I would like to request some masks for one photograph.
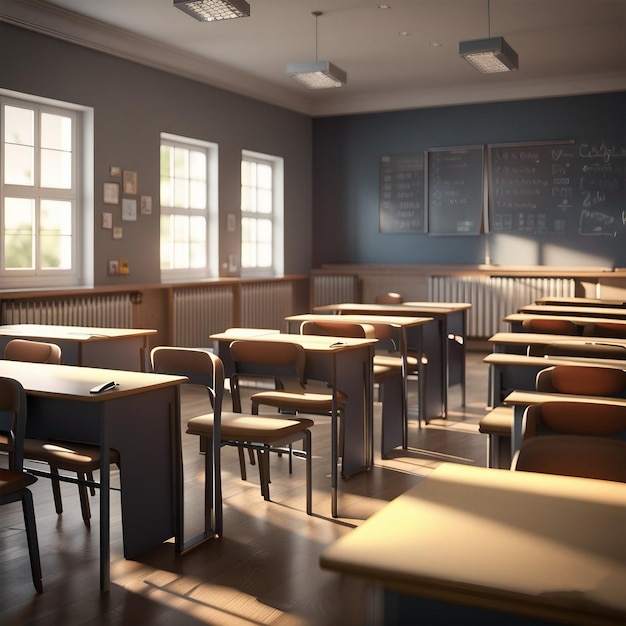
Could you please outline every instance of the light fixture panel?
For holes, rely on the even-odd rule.
[[[314,61],[316,62],[304,63],[288,64],[286,71],[292,78],[310,89],[316,89],[337,88],[347,84],[347,74],[342,70],[328,61]]]
[[[250,16],[250,5],[244,0],[173,0],[174,6],[178,8],[198,20],[203,22],[223,20]]]
[[[480,71],[484,73],[493,73],[509,71],[518,69],[518,58],[517,54],[506,42],[503,37],[495,37],[493,38],[460,42],[459,47],[459,54]]]

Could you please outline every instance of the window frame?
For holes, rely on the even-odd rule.
[[[201,210],[167,206],[163,205],[160,188],[159,193],[160,207],[159,224],[164,215],[201,215],[205,216],[206,230],[205,238],[206,244],[206,265],[201,268],[163,268],[161,259],[162,239],[161,229],[159,229],[159,261],[161,282],[172,282],[210,278],[218,276],[219,253],[218,200],[218,143],[162,132],[160,136],[159,153],[163,145],[178,147],[190,150],[202,150],[206,157],[206,207]],[[159,166],[159,178],[161,177],[160,164]]]
[[[257,219],[270,219],[272,224],[272,263],[270,267],[250,267],[244,268],[242,262],[242,241],[240,237],[240,275],[245,278],[264,278],[284,275],[284,161],[283,157],[265,154],[249,150],[242,150],[241,162],[246,161],[270,165],[272,169],[272,210],[270,214],[261,214],[244,211],[242,201],[240,205],[240,232],[243,232],[242,224],[244,218]],[[243,180],[241,180],[241,188],[243,191]]]
[[[72,286],[93,286],[94,212],[93,169],[93,109],[70,103],[0,89],[0,280],[4,288],[42,288]],[[33,111],[35,120],[34,159],[34,181],[32,186],[4,183],[5,146],[7,142],[5,135],[6,126],[4,122],[5,106],[21,108]],[[72,126],[71,155],[71,187],[67,189],[42,187],[39,179],[42,146],[40,132],[41,115],[45,113],[70,117]],[[55,201],[62,200],[71,202],[71,222],[70,267],[66,269],[42,268],[39,241],[39,218],[41,202],[46,200]],[[7,268],[4,252],[5,222],[5,198],[33,199],[35,203],[34,237],[35,241],[35,267],[31,269]]]

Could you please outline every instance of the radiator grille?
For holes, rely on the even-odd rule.
[[[89,326],[107,328],[133,328],[133,307],[130,293],[114,294],[57,298],[2,300],[2,324],[44,324],[74,326]]]
[[[209,335],[220,332],[233,325],[233,293],[231,287],[201,287],[197,288],[182,288],[174,290],[173,297],[173,344],[182,347],[205,347],[210,345]]]
[[[293,309],[293,293],[291,283],[283,282],[263,282],[251,284],[244,284],[241,288],[241,326],[255,328],[267,328],[283,330],[285,326],[285,317],[291,314]]]
[[[529,277],[448,276],[430,276],[428,283],[430,301],[471,303],[472,307],[468,313],[468,337],[486,338],[497,332],[508,330],[507,324],[501,320],[508,314],[517,312],[520,307],[533,302],[541,296],[571,297],[575,295],[575,279],[561,278]]]
[[[344,302],[360,302],[360,282],[358,277],[354,275],[320,274],[312,276],[312,306],[320,306]]]

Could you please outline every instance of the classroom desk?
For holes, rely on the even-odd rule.
[[[149,336],[157,334],[157,330],[147,329],[127,329],[31,324],[0,325],[0,355],[4,353],[4,348],[9,341],[16,338],[37,340],[55,343],[60,346],[62,353],[62,364],[71,365],[139,371],[146,371],[145,363],[149,348]]]
[[[578,314],[567,314],[551,315],[542,315],[538,317],[545,319],[561,321],[565,320],[573,322],[578,328],[579,333],[583,335],[586,328],[598,323],[610,323],[623,328],[626,330],[626,317],[623,319],[612,318],[590,317]],[[502,320],[510,324],[511,331],[516,332],[524,332],[522,325],[524,321],[532,319],[537,319],[538,315],[530,313],[513,313],[505,316]]]
[[[488,405],[493,408],[501,404],[506,394],[505,390],[526,390],[531,391],[535,389],[536,375],[543,369],[557,365],[575,365],[591,367],[602,367],[626,370],[626,350],[624,350],[625,360],[613,359],[603,359],[581,356],[531,356],[498,352],[494,352],[486,356],[483,360],[490,368],[489,376]]]
[[[117,449],[120,455],[121,509],[124,557],[130,559],[174,537],[179,549],[182,539],[182,488],[179,385],[185,381],[185,377],[62,365],[39,364],[0,360],[0,375],[18,380],[26,390],[28,415],[26,437],[42,439],[48,438],[97,444],[104,450]],[[110,588],[110,479],[109,454],[101,454],[100,474],[100,587],[104,592]],[[99,394],[90,394],[91,387],[113,379],[119,387]]]
[[[409,344],[416,346],[417,353],[422,355],[423,337],[423,325],[434,320],[429,317],[415,317],[360,315],[341,315],[341,321],[359,324],[371,324],[390,327],[398,331],[399,339],[399,349],[402,361],[401,390],[394,387],[395,377],[385,382],[385,391],[383,397],[381,451],[382,458],[386,457],[390,451],[399,446],[406,450],[408,446],[408,366],[407,361]],[[427,382],[426,369],[422,359],[418,359],[418,408],[419,424],[426,413]],[[287,331],[297,332],[303,321],[337,321],[337,315],[309,314],[286,316]],[[397,419],[398,414],[402,416],[399,424]]]
[[[577,316],[607,318],[612,319],[626,319],[626,309],[620,308],[589,306],[554,305],[534,304],[529,304],[523,306],[518,309],[518,313],[529,313],[537,315],[554,315]]]
[[[232,373],[233,368],[228,346],[233,340],[283,341],[297,343],[305,349],[306,355],[305,373],[308,379],[328,381],[334,392],[339,389],[347,395],[343,416],[344,444],[341,462],[341,477],[346,478],[358,472],[371,469],[373,462],[373,395],[372,362],[376,339],[342,338],[341,343],[324,336],[290,334],[264,329],[229,328],[224,332],[210,335],[210,339],[217,342],[219,355],[223,359],[227,376]],[[337,464],[331,461],[331,472],[333,516],[336,516]]]
[[[424,352],[428,360],[427,370],[429,391],[426,409],[427,420],[437,417],[446,417],[448,410],[448,388],[458,380],[461,386],[461,404],[465,406],[465,340],[467,311],[471,308],[471,303],[415,302],[409,302],[400,304],[373,304],[353,303],[333,304],[314,307],[316,313],[391,315],[410,316],[431,316],[435,322],[426,326],[423,334]]]
[[[370,623],[430,623],[424,609],[437,604],[432,623],[440,625],[475,624],[525,624],[550,623],[617,626],[626,623],[626,540],[626,484],[608,481],[484,468],[444,463],[429,476],[324,550],[319,561],[323,568],[369,581],[384,594],[384,616],[374,615]]]
[[[536,404],[553,401],[572,402],[583,402],[587,404],[607,404],[626,407],[626,398],[614,397],[589,396],[583,395],[552,393],[521,390],[516,390],[506,396],[503,403],[514,408],[514,422],[511,437],[511,450],[513,455],[519,449],[522,439],[522,430],[523,414],[526,407],[532,404]]]
[[[603,299],[579,297],[567,297],[545,296],[535,300],[535,304],[540,305],[576,306],[582,306],[618,308],[626,308],[626,301],[617,299]]]
[[[528,347],[535,346],[552,344],[560,342],[575,343],[580,342],[582,346],[586,343],[602,343],[626,347],[626,339],[620,338],[613,338],[586,336],[579,336],[537,333],[505,332],[497,332],[487,340],[492,344],[494,352],[516,352],[521,353],[525,352]]]

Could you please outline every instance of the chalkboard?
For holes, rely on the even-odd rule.
[[[424,200],[424,161],[423,154],[418,155],[380,156],[379,213],[379,228],[381,233],[425,233]]]
[[[466,235],[476,235],[481,233],[483,221],[484,177],[484,145],[453,148],[440,148],[427,150],[427,230],[429,234],[443,235],[447,234]]]
[[[531,235],[599,235],[614,236],[626,233],[626,147],[601,142],[591,143],[581,140],[570,140],[563,142],[543,142],[494,145],[488,146],[489,176],[489,231],[496,233],[521,233]]]

